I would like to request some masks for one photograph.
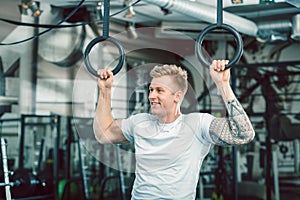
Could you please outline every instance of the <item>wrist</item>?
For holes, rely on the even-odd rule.
[[[224,82],[222,83],[217,85],[217,87],[220,93],[223,98],[224,101],[227,102],[231,101],[236,99],[236,98],[229,83],[230,82]]]
[[[103,98],[104,99],[109,97],[110,99],[111,95],[111,88],[103,88],[105,89],[100,89],[99,96],[99,98]]]

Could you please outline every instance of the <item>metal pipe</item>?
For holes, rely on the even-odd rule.
[[[39,38],[37,37],[33,39],[32,54],[32,60],[31,71],[32,75],[31,80],[31,88],[32,92],[31,101],[31,113],[36,113],[36,99],[37,93],[36,95],[37,89],[37,83],[38,65],[38,46]],[[39,17],[37,16],[35,17],[34,18],[34,22],[35,24],[39,24]],[[39,32],[39,30],[36,26],[33,31],[34,31],[34,35],[37,35]]]
[[[299,8],[297,8],[291,7],[293,8],[289,8],[271,9],[269,10],[267,9],[259,11],[245,12],[236,12],[237,15],[242,16],[249,18],[263,18],[272,16],[276,16],[290,14],[294,14],[299,13]]]
[[[38,50],[34,48],[38,47],[37,46],[36,39],[32,40],[25,43],[20,44],[19,48],[20,48],[24,51],[19,55],[21,55],[20,64],[20,69],[19,78],[20,82],[19,95],[19,104],[20,114],[31,114],[36,111],[35,110],[35,85],[34,85],[36,81],[36,62],[36,58],[33,58],[38,54],[34,53]],[[22,15],[21,18],[22,22],[26,22],[33,23],[35,22],[35,19],[31,16],[26,15]],[[30,37],[35,33],[34,29],[30,29],[28,28],[27,30],[22,33],[24,38],[28,37]]]
[[[274,21],[270,21],[258,22],[257,25],[260,31],[261,30],[269,30],[278,31],[282,31],[287,32],[285,31],[290,31],[292,27],[292,25],[291,21],[287,20],[278,20]]]
[[[81,142],[80,138],[77,138],[77,143],[79,158],[79,165],[81,176],[80,175],[81,179],[83,188],[83,192],[84,196],[83,195],[83,200],[89,199],[89,195],[88,184],[87,177],[85,169],[88,168],[85,165],[84,160],[85,162],[85,156],[82,151],[81,146]]]
[[[238,148],[235,146],[233,146],[232,149],[232,165],[233,169],[232,173],[233,181],[232,189],[233,189],[234,200],[238,200],[238,164],[239,166],[237,154],[238,154]],[[234,69],[232,71],[233,74],[232,79],[232,89],[235,93],[236,92],[237,84],[237,71],[238,70]]]
[[[7,157],[7,150],[6,152],[7,145],[7,141],[3,138],[1,138],[1,147],[2,159],[3,171],[5,187],[5,192],[6,200],[11,200],[10,181],[9,180],[9,171]]]
[[[188,1],[180,0],[143,0],[150,4],[154,4],[158,6],[168,10],[177,12],[194,18],[211,23],[217,23],[217,8],[213,6],[208,5],[197,2]],[[252,21],[238,16],[225,11],[223,11],[223,19],[224,23],[232,26],[240,32],[250,36],[258,37],[258,28],[256,24]]]
[[[117,144],[115,148],[116,148],[117,160],[117,162],[119,173],[120,186],[121,192],[121,200],[126,200],[126,194],[125,181],[123,171],[123,166],[120,150],[120,144]]]
[[[298,41],[300,40],[300,14],[296,14],[298,15],[293,16],[292,23],[292,31],[291,38]]]
[[[261,42],[268,42],[287,41],[288,39],[288,34],[292,28],[292,24],[291,21],[287,20],[278,20],[274,21],[262,22],[257,23],[257,25],[259,29],[259,36],[257,40]]]

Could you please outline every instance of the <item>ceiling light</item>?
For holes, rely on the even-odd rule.
[[[40,16],[42,12],[39,7],[39,5],[36,1],[32,0],[22,0],[22,7],[23,9],[28,10],[28,9],[31,10],[32,14],[32,16],[36,17]]]
[[[129,23],[126,24],[126,29],[128,37],[128,38],[133,39],[137,39],[138,37],[138,32],[137,34],[136,29],[134,23],[129,22]]]
[[[125,0],[125,4],[128,8],[126,13],[125,13],[124,17],[129,18],[133,17],[135,14],[135,12],[133,8],[132,3],[133,3],[132,0]]]

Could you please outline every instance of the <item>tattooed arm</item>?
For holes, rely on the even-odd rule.
[[[228,61],[214,61],[210,67],[210,73],[213,79],[216,84],[218,89],[221,94],[225,104],[228,113],[228,117],[224,118],[216,118],[212,121],[209,129],[209,133],[213,141],[218,145],[233,145],[244,144],[249,142],[253,140],[255,133],[251,123],[246,113],[241,105],[236,98],[233,92],[229,82],[230,76],[230,70],[223,70]]]

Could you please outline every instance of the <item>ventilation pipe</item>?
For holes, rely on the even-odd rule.
[[[275,21],[271,21],[261,22],[257,23],[260,33],[260,35],[265,35],[265,37],[261,37],[257,40],[260,42],[270,42],[287,41],[289,37],[288,33],[289,33],[292,27],[292,24],[290,20],[277,20]],[[265,38],[264,40],[262,39]]]
[[[260,42],[269,42],[284,41],[288,40],[288,34],[283,34],[284,30],[288,32],[292,29],[291,24],[293,27],[293,33],[292,37],[300,39],[300,16],[296,15],[293,20],[293,24],[291,22],[289,21],[283,21],[267,22],[270,24],[257,24],[250,20],[228,12],[223,11],[223,22],[234,27],[237,31],[246,35],[254,37]],[[184,0],[144,0],[145,2],[156,5],[160,7],[168,10],[173,11],[213,24],[217,22],[217,8],[218,7],[197,2]],[[272,29],[275,28],[275,30]]]
[[[213,24],[217,22],[217,7],[212,6],[196,2],[183,0],[143,0],[150,4],[154,4],[162,8],[177,12],[200,20],[208,22]],[[252,21],[224,11],[223,12],[223,22],[235,28],[239,32],[250,36],[257,37],[258,35],[258,28],[256,24]]]

